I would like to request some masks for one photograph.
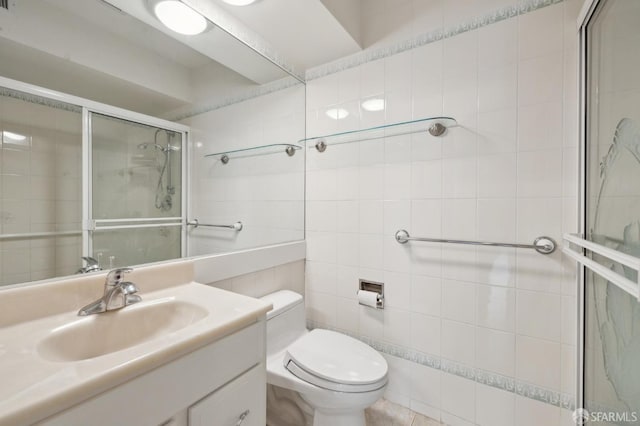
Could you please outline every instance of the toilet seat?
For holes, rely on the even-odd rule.
[[[359,341],[343,334],[327,330],[315,329],[305,335],[296,341],[287,348],[284,359],[284,366],[291,373],[302,380],[322,388],[342,392],[368,392],[382,388],[387,382],[387,364],[385,359],[374,349]]]

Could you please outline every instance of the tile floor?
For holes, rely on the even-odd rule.
[[[383,399],[381,399],[365,411],[366,421],[367,426],[444,426],[442,423],[414,412],[409,409]]]

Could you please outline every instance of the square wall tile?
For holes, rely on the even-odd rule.
[[[517,191],[519,197],[560,197],[562,194],[562,149],[527,152],[522,152],[518,153],[517,167],[518,175],[517,179],[518,185]]]
[[[449,280],[442,280],[442,317],[451,320],[462,322],[469,324],[475,324],[476,308],[476,284],[472,283]]]
[[[411,328],[406,326],[411,323],[411,312],[399,309],[385,307],[384,312],[384,330],[383,337],[386,341],[406,347],[411,346]]]
[[[519,334],[560,342],[562,327],[557,327],[561,322],[562,315],[561,312],[561,295],[555,294],[517,290],[517,299],[516,332]]]
[[[517,63],[513,62],[505,65],[488,68],[481,68],[479,72],[478,83],[478,108],[480,112],[499,110],[509,108],[513,108],[517,106],[517,78],[518,76]]]
[[[387,362],[389,370],[387,387],[385,393],[385,398],[393,401],[394,400],[401,399],[405,402],[410,399],[411,391],[413,363],[412,362],[401,358],[386,354],[381,354]],[[389,394],[394,396],[397,398],[391,397],[390,399]]]
[[[529,426],[552,425],[557,425],[560,421],[560,408],[555,406],[517,395],[516,398],[516,411],[518,414],[515,421],[514,426]]]
[[[405,310],[409,310],[411,307],[411,275],[403,272],[399,272],[385,271],[384,275],[385,291],[385,309],[387,306]]]
[[[353,300],[357,300],[357,292],[359,289],[360,272],[358,267],[337,265],[336,270],[336,295],[345,298],[349,298]]]
[[[475,423],[479,426],[513,426],[515,422],[515,394],[513,393],[494,388],[477,383],[476,386],[476,414]]]
[[[439,356],[441,352],[441,320],[436,317],[414,313],[411,316],[411,346],[421,352],[432,355]]]
[[[361,200],[359,206],[359,234],[382,234],[383,228],[383,219],[384,215],[383,204],[382,200]]]
[[[474,422],[476,413],[476,382],[447,373],[443,373],[441,378],[442,404],[441,406],[442,410],[450,413],[467,421]]]
[[[441,313],[441,298],[442,286],[441,279],[433,277],[417,275],[413,275],[411,279],[411,311],[436,317],[440,317]]]
[[[484,241],[490,241],[505,242],[514,241],[516,237],[516,202],[515,198],[494,198],[490,199],[479,199],[477,203],[478,213],[477,219],[478,235],[478,239]],[[496,251],[500,251],[501,249],[489,247],[482,248]],[[481,250],[483,253],[487,250]]]
[[[475,157],[464,157],[462,158],[447,158],[442,161],[442,194],[443,198],[474,198],[477,194],[477,161]]]
[[[478,30],[478,61],[480,69],[491,68],[516,62],[518,58],[518,23],[517,19],[508,19],[497,23],[483,27]]]
[[[354,300],[341,298],[337,297],[336,300],[336,327],[350,333],[358,333],[359,331],[358,327],[359,323],[359,313],[358,302]]]
[[[411,399],[434,408],[440,408],[441,404],[441,378],[444,374],[439,370],[418,364],[412,362],[410,385],[411,383]]]
[[[442,357],[450,360],[459,362],[468,366],[473,367],[475,363],[475,342],[476,338],[474,326],[458,322],[446,320],[442,320],[441,331],[441,353]]]
[[[336,263],[341,266],[351,266],[355,267],[359,266],[359,260],[360,256],[359,249],[359,240],[356,234],[348,233],[350,234],[340,233],[336,235],[336,243],[337,248],[336,257]]]
[[[312,291],[307,291],[305,297],[305,301],[307,316],[307,318],[319,324],[324,327],[335,327],[336,323],[336,297],[332,295],[324,293],[320,293]]]
[[[476,366],[483,370],[500,374],[511,377],[515,376],[515,334],[481,327],[476,328]]]
[[[410,195],[412,199],[440,198],[442,194],[442,160],[434,160],[436,161],[415,162],[411,163],[411,190]]]
[[[521,60],[518,67],[518,105],[521,106],[549,102],[562,101],[563,70],[563,59],[562,52],[556,52],[548,55],[537,57],[531,59]]]
[[[376,61],[369,62],[360,66],[360,93],[363,98],[384,93],[385,87],[385,64],[384,60],[378,60]]]
[[[556,149],[560,148],[563,144],[563,106],[561,101],[558,100],[551,102],[540,103],[518,107],[518,114],[517,122],[518,132],[518,151],[530,151]]]
[[[559,391],[561,384],[561,344],[545,340],[523,336],[516,336],[516,378],[552,390]]]
[[[564,16],[562,4],[557,4],[518,16],[518,47],[520,59],[524,59],[533,58],[546,55],[563,49],[563,26]]]
[[[477,305],[477,324],[481,326],[504,331],[512,332],[515,330],[516,310],[516,290],[511,288],[495,286],[477,285],[477,297],[476,301]]]
[[[484,198],[498,198],[513,197],[516,195],[517,181],[517,158],[515,153],[504,153],[493,155],[478,157],[478,174],[477,178],[478,192],[478,196]]]
[[[383,263],[383,254],[384,250],[383,245],[383,240],[382,236],[361,234],[359,240],[360,267],[371,269],[379,268]]]
[[[384,214],[384,226],[383,233],[388,236],[395,235],[396,231],[406,228],[411,225],[411,200],[402,200],[400,201],[385,201],[383,206]]]
[[[501,110],[497,110],[486,112],[481,112],[478,114],[477,131],[477,148],[479,155],[484,155],[513,152],[517,152],[517,124],[518,110],[515,108],[508,108]]]

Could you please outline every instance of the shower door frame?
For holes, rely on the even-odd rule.
[[[587,158],[586,154],[587,120],[586,114],[587,110],[587,32],[586,28],[599,0],[586,0],[577,20],[578,31],[579,53],[579,127],[578,131],[579,147],[579,159],[578,168],[579,172],[578,215],[578,232],[584,236],[586,235],[586,180]],[[584,404],[585,340],[585,267],[578,263],[576,267],[577,283],[577,328],[576,355],[577,359],[576,368],[576,403],[575,408],[584,408]]]
[[[97,114],[171,131],[181,135],[181,213],[180,217],[158,218],[146,218],[147,222],[156,222],[165,221],[175,226],[181,226],[180,251],[180,258],[184,258],[187,254],[187,203],[188,186],[187,175],[189,138],[191,133],[189,127],[185,125],[103,104],[96,104],[88,106],[82,105],[82,186],[83,199],[82,208],[82,232],[83,256],[90,256],[93,250],[93,242],[92,233],[99,228],[93,218],[93,210],[92,187],[93,182],[92,159],[92,137],[91,118],[92,114]],[[133,228],[131,224],[144,218],[125,218],[104,221],[112,223],[127,223],[127,225],[113,225],[108,228],[112,230]],[[140,225],[139,229],[145,226]],[[158,227],[163,225],[158,223]]]
[[[587,141],[589,133],[589,124],[588,109],[590,75],[588,71],[589,53],[588,26],[601,4],[608,0],[585,0],[582,8],[578,16],[577,24],[579,39],[579,121],[578,137],[579,141],[579,189],[578,200],[579,204],[578,219],[579,232],[586,238],[587,234],[587,177],[588,159]],[[577,357],[576,376],[577,380],[576,387],[576,408],[585,408],[585,323],[586,319],[585,312],[586,301],[585,294],[585,284],[586,268],[581,264],[577,264],[577,284],[578,288],[577,307]]]
[[[189,126],[94,101],[1,76],[0,77],[0,87],[25,93],[42,98],[77,106],[81,108],[82,156],[82,219],[80,231],[82,235],[82,256],[90,255],[90,234],[92,225],[90,221],[91,195],[91,186],[90,113],[96,113],[125,120],[173,131],[182,135],[181,156],[181,175],[182,183],[181,206],[181,259],[188,255],[187,233],[188,229],[187,222],[189,204],[187,199],[190,193],[190,183],[188,178],[189,156],[189,148],[191,144],[191,130]]]

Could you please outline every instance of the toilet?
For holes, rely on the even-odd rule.
[[[283,290],[265,296],[261,299],[273,304],[273,309],[267,313],[267,383],[295,391],[314,409],[313,426],[365,426],[364,409],[371,405],[383,395],[387,382],[388,365],[385,359],[374,349],[358,340],[337,332],[321,329],[307,330],[305,309],[302,296],[292,291]]]

